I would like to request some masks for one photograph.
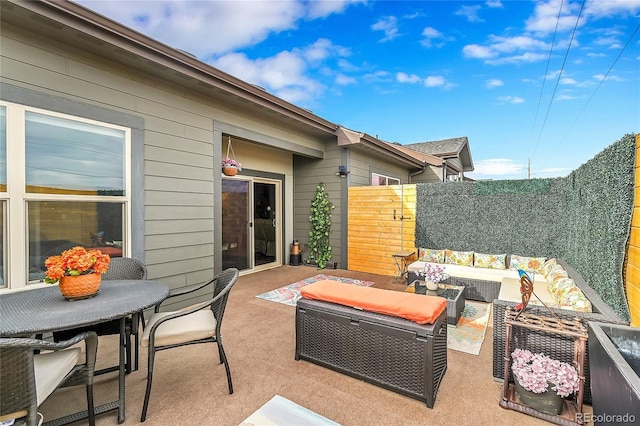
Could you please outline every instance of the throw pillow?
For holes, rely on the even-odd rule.
[[[543,263],[543,273],[546,279],[548,276],[550,272],[557,264],[556,258],[552,258]]]
[[[440,250],[424,248],[419,248],[418,260],[420,261],[436,263],[444,263],[445,257],[445,250]]]
[[[473,265],[478,268],[499,269],[503,270],[506,269],[506,254],[495,255],[489,254],[479,253],[475,252],[474,255],[474,261]]]
[[[543,266],[545,261],[545,257],[528,257],[516,255],[511,255],[510,262],[510,270],[516,270],[521,269],[529,272],[533,272],[542,274],[544,273]]]
[[[464,251],[459,251],[445,250],[445,264],[452,264],[464,266],[473,266],[474,255],[474,251],[462,252]]]

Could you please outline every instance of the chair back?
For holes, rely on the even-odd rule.
[[[220,327],[225,310],[230,291],[233,286],[237,281],[239,276],[239,272],[237,268],[228,268],[220,273],[215,279],[215,284],[213,296],[214,300],[217,296],[218,298],[216,301],[212,303],[211,308],[217,323],[217,327]]]
[[[34,348],[21,342],[22,339],[0,338],[0,417],[19,418],[26,416],[28,425],[37,424],[37,400],[33,358]]]
[[[102,276],[102,280],[145,280],[147,277],[147,268],[142,262],[134,258],[120,257],[111,258],[109,269]]]

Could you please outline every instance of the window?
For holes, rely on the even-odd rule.
[[[43,281],[45,274],[44,260],[76,245],[98,249],[112,256],[122,256],[129,251],[130,196],[130,158],[131,132],[128,128],[7,103],[2,105],[3,116],[6,124],[1,135],[9,142],[0,158],[0,213],[3,218],[0,239],[3,243],[0,269],[3,274],[2,287],[16,288]],[[11,247],[11,252],[7,254],[6,247]]]
[[[372,186],[377,186],[396,185],[400,185],[400,180],[398,179],[375,173],[372,173],[371,181]]]

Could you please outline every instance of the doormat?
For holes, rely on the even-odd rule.
[[[368,287],[372,286],[375,283],[371,281],[366,281],[321,274],[317,275],[285,286],[256,296],[257,297],[262,299],[284,304],[291,306],[296,306],[297,300],[301,298],[300,289],[305,286],[319,281],[326,280],[339,281],[339,282]]]
[[[302,425],[309,426],[340,426],[339,424],[306,408],[276,394],[274,397],[253,413],[238,426],[298,426]]]
[[[450,349],[475,355],[479,355],[483,341],[484,341],[490,315],[491,303],[486,303],[471,301],[466,301],[464,309],[456,326],[448,326],[447,335],[447,348]]]

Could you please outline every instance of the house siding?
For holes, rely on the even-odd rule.
[[[83,116],[82,111],[98,108],[141,118],[142,127],[144,187],[133,193],[133,200],[143,200],[143,224],[133,229],[134,244],[142,243],[144,259],[151,279],[158,279],[172,287],[179,287],[210,279],[215,269],[214,245],[216,240],[214,190],[221,178],[219,164],[221,153],[220,133],[215,131],[213,123],[222,122],[264,136],[265,140],[279,140],[302,151],[316,152],[324,149],[324,143],[292,128],[231,109],[225,110],[224,100],[211,98],[188,90],[168,80],[164,81],[54,41],[36,36],[25,30],[2,24],[0,67],[2,71],[2,82],[31,93],[40,93],[44,97],[59,97],[77,105],[77,111],[59,111]],[[284,175],[291,177],[293,168],[291,154],[284,151],[278,152],[254,145],[234,143],[234,149],[242,164],[255,169],[274,166]],[[87,117],[106,121],[103,117]]]

